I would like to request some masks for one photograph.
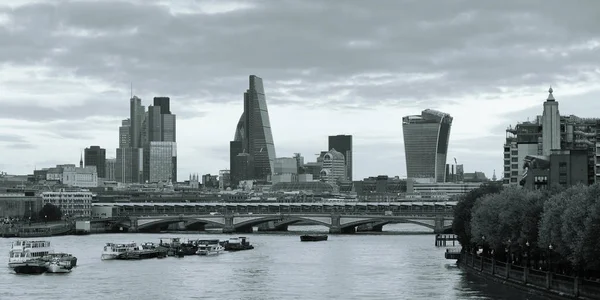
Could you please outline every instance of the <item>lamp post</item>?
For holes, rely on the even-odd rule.
[[[549,251],[548,252],[548,259],[547,257],[548,265],[548,270],[551,271],[552,271],[552,266],[553,250],[554,246],[550,243],[548,247]]]
[[[528,241],[527,240],[525,244],[526,248],[526,267],[529,268],[530,266],[530,245]]]

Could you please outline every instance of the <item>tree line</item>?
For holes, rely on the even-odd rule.
[[[453,230],[464,250],[515,264],[570,275],[600,277],[600,184],[588,185],[577,185],[566,188],[555,186],[542,190],[530,190],[515,186],[505,187],[496,182],[492,182],[459,197],[454,213]]]

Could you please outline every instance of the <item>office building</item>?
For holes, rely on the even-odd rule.
[[[253,179],[266,181],[268,176],[274,173],[274,161],[276,156],[264,89],[262,79],[252,74],[249,78],[249,88],[244,94],[244,111],[236,127],[234,141],[242,142],[241,153],[249,153],[253,171]],[[234,153],[234,149],[230,149],[230,155],[237,155],[240,153]]]
[[[71,217],[91,217],[92,205],[92,192],[82,189],[60,189],[59,191],[51,192],[42,192],[43,204],[49,203],[60,208],[63,215]]]
[[[115,181],[116,163],[116,158],[108,158],[110,159],[106,159],[105,166],[105,180],[110,181]]]
[[[34,191],[16,192],[8,192],[4,191],[0,191],[0,218],[22,218],[29,219],[30,217],[35,218],[43,206],[42,201],[42,197],[36,196]]]
[[[84,152],[84,164],[87,168],[87,166],[96,166],[97,172],[98,177],[103,178],[107,177],[105,171],[106,167],[106,150],[98,146],[92,146],[85,149]]]
[[[144,151],[144,180],[153,182],[150,175],[152,162],[151,149],[151,142],[169,142],[176,143],[176,115],[170,113],[170,98],[166,97],[154,97],[154,106],[149,106],[146,115],[146,120],[144,130],[146,133],[146,137],[142,144]],[[176,156],[174,158],[174,168],[171,180],[175,182],[177,181]],[[153,165],[163,164],[158,162]],[[156,174],[155,175],[154,179],[157,179]]]
[[[353,180],[352,169],[352,163],[353,159],[352,150],[352,135],[338,135],[334,136],[328,136],[328,149],[335,149],[339,152],[343,154],[345,158],[346,176],[345,180],[351,181]]]
[[[320,180],[332,184],[336,184],[341,181],[345,181],[347,173],[346,172],[346,165],[344,155],[340,152],[336,151],[335,149],[331,149],[331,150],[325,153],[322,158],[322,168],[320,172]]]
[[[149,156],[149,182],[176,182],[177,158],[177,150],[175,142],[169,142],[151,141],[149,147],[150,151]]]
[[[407,174],[407,178],[428,178],[441,183],[445,182],[445,170],[450,132],[453,118],[449,114],[429,109],[425,109],[420,115],[414,115],[403,117],[403,129]]]

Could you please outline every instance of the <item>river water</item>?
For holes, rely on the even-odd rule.
[[[496,284],[490,284],[466,274],[455,265],[455,261],[444,259],[444,248],[435,248],[433,234],[425,235],[387,234],[329,235],[329,241],[312,243],[300,243],[298,230],[321,231],[322,227],[289,226],[293,232],[281,234],[247,234],[256,249],[207,257],[193,256],[135,261],[100,261],[101,250],[106,242],[158,242],[159,238],[177,236],[191,238],[227,239],[233,235],[211,234],[102,234],[83,236],[48,237],[56,251],[73,253],[78,259],[78,266],[68,274],[18,275],[8,268],[0,268],[0,299],[83,299],[87,300],[152,299],[265,299],[491,299],[539,299],[517,293]],[[0,256],[4,256],[7,264],[10,244],[14,239],[1,239],[0,244]],[[385,231],[407,230],[406,224],[385,226]]]

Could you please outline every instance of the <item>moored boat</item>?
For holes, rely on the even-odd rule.
[[[201,255],[207,255],[205,256],[212,255],[217,255],[224,251],[226,249],[221,245],[220,245],[218,240],[217,239],[216,243],[212,243],[202,244],[198,245],[198,249],[196,253],[196,254]]]
[[[308,242],[321,241],[325,241],[329,238],[328,237],[327,235],[303,235],[299,237],[302,242]]]
[[[48,255],[43,258],[44,259],[48,261],[49,261],[55,258],[62,262],[69,262],[69,266],[74,268],[77,264],[77,257],[73,256],[72,254],[66,253],[49,253]]]
[[[240,237],[236,238],[231,238],[225,243],[223,245],[225,251],[236,251],[249,250],[254,249],[254,246],[250,244],[249,239],[245,237]]]
[[[139,248],[136,243],[122,244],[106,243],[103,250],[101,257],[102,260],[108,260],[115,259],[121,254],[129,251],[138,250]]]
[[[47,266],[47,272],[52,273],[67,273],[71,272],[72,268],[71,261],[69,260],[63,260],[57,257],[54,257],[50,259],[50,260],[46,262]]]
[[[11,243],[11,248],[9,252],[9,267],[13,269],[16,273],[23,274],[40,274],[47,271],[47,264],[42,258],[50,253],[54,252],[49,241],[36,241],[18,240]]]

